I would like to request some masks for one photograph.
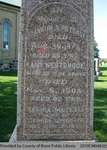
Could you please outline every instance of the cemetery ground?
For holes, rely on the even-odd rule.
[[[17,94],[16,96],[17,82],[17,74],[15,73],[10,73],[6,72],[8,73],[0,73],[0,142],[8,142],[9,139],[13,131],[16,124],[16,109],[17,104],[16,100]],[[101,66],[102,76],[99,77],[98,81],[95,82],[95,89],[94,108],[94,129],[97,140],[97,141],[102,142],[107,142],[107,65],[106,65],[102,67]]]
[[[16,124],[16,104],[17,106],[16,101],[16,73],[0,73],[0,142],[7,142],[9,140],[10,136],[13,131]]]
[[[101,70],[102,74],[99,78],[95,83],[94,98],[94,128],[97,139],[97,141],[103,142],[107,142],[107,62],[105,65],[101,67]]]

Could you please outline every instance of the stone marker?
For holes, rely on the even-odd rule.
[[[20,45],[19,56],[19,68],[18,95],[18,101],[17,136],[18,140],[78,140],[93,140],[93,72],[93,62],[94,58],[93,49],[93,0],[27,0],[23,0],[21,19]]]

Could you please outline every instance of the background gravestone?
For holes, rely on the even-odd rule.
[[[41,140],[45,139],[54,140],[93,140],[93,71],[93,62],[94,58],[93,49],[93,0],[34,0],[23,0],[21,19],[20,45],[19,56],[19,70],[18,93],[18,103],[17,136],[18,140]]]

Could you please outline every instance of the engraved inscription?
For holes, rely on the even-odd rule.
[[[85,110],[84,106],[86,98],[85,95],[86,92],[84,84],[79,85],[80,79],[81,82],[86,81],[86,68],[87,66],[86,59],[83,59],[81,52],[86,50],[87,45],[85,43],[86,38],[86,34],[84,29],[86,25],[85,26],[84,21],[81,27],[77,25],[80,23],[80,19],[78,15],[74,10],[70,10],[70,8],[62,5],[53,4],[51,8],[48,6],[44,7],[38,11],[32,19],[30,23],[28,28],[30,33],[28,36],[29,41],[28,46],[26,62],[28,63],[26,70],[29,76],[26,76],[26,83],[30,78],[30,83],[26,86],[25,91],[25,97],[29,95],[29,100],[30,104],[29,109],[30,109],[29,113],[30,117],[33,112],[33,118],[31,119],[38,121],[38,118],[35,118],[37,114],[41,116],[44,121],[47,113],[49,118],[47,121],[48,126],[51,130],[55,127],[55,123],[49,120],[55,117],[61,115],[66,118],[68,117],[70,113],[80,112],[84,112]],[[67,126],[67,122],[63,122],[63,126]],[[58,123],[62,123],[61,118],[60,117]],[[83,131],[84,126],[81,126],[81,131]],[[36,126],[29,123],[30,126],[34,127]],[[32,132],[38,133],[36,129],[35,131]],[[28,124],[27,119],[25,124]],[[42,126],[44,122],[41,121]],[[83,98],[84,97],[84,101],[81,101]],[[47,10],[50,12],[47,14]],[[74,124],[77,124],[76,120]],[[58,102],[60,104],[58,107]],[[31,52],[31,55],[28,54]],[[83,122],[85,121],[83,118]],[[75,114],[74,117],[75,119]]]

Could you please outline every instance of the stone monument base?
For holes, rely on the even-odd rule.
[[[17,143],[17,125],[15,128],[9,141],[9,143]]]
[[[9,143],[13,144],[19,142],[20,143],[24,143],[22,142],[26,143],[24,142],[31,143],[35,143],[36,141],[36,144],[40,142],[44,142],[45,143],[50,142],[54,142],[58,143],[56,142],[61,143],[70,143],[68,142],[75,143],[94,143],[96,142],[95,138],[96,140],[95,135],[93,139],[94,140],[84,140],[78,141],[80,140],[76,141],[67,141],[57,140],[59,141],[55,140],[56,141],[52,140],[54,141],[50,140],[46,140],[42,141],[43,140],[39,140],[35,141],[37,140],[33,141],[19,141],[21,142],[17,141],[17,124],[16,126],[11,137],[9,141]]]

